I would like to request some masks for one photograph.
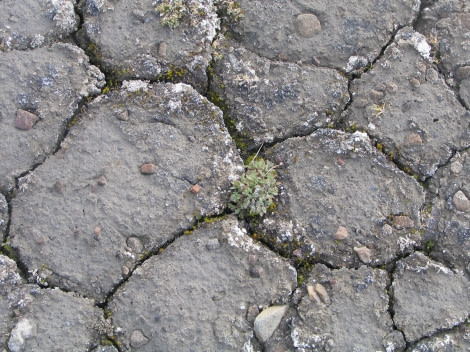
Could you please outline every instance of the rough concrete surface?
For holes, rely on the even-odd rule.
[[[138,351],[349,352],[439,352],[470,351],[470,7],[467,0],[367,0],[361,1],[281,0],[0,0],[0,329],[0,352],[59,351],[108,352]],[[278,191],[271,205],[261,193],[263,180],[241,176],[254,157],[270,160],[275,166],[256,175],[277,175],[269,184]],[[254,185],[239,196],[266,210],[262,216],[247,216],[235,202],[237,178]]]

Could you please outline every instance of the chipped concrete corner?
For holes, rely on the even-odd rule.
[[[458,0],[348,1],[209,0],[139,1],[86,0],[0,1],[0,250],[0,351],[82,351],[105,352],[144,351],[336,351],[430,352],[470,350],[470,44],[470,5]],[[273,162],[279,192],[264,216],[235,217],[231,186],[257,157]],[[257,195],[261,188],[244,190]]]

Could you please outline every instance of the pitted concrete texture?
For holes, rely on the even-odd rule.
[[[150,88],[145,82],[135,81],[125,83],[126,88],[98,98],[90,104],[81,121],[61,144],[61,150],[35,170],[19,180],[20,193],[12,202],[14,210],[10,230],[11,244],[27,268],[39,282],[76,291],[101,302],[121,280],[129,275],[137,262],[184,230],[192,226],[199,217],[219,214],[226,206],[230,182],[242,169],[242,163],[228,133],[223,130],[222,112],[186,84],[156,84]],[[196,184],[201,189],[196,193],[191,191]]]
[[[462,352],[470,349],[470,41],[470,8],[467,0],[342,1],[300,0],[36,0],[22,1],[0,0],[0,339],[0,352],[65,351],[101,352],[148,351],[339,352]],[[236,217],[231,199],[236,181],[255,157],[272,161],[278,193],[263,216]],[[261,204],[260,187],[242,190]]]

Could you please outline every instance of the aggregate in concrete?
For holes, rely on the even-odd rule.
[[[49,45],[60,39],[65,39],[78,29],[80,19],[74,9],[76,2],[75,0],[36,0],[26,1],[2,0],[0,3],[0,49],[8,51],[13,50],[22,50],[33,49]]]
[[[221,213],[226,206],[231,182],[243,168],[241,160],[228,133],[224,130],[221,111],[186,84],[156,84],[151,87],[143,81],[124,82],[124,88],[102,96],[89,104],[80,121],[61,144],[61,150],[32,172],[19,179],[19,194],[12,202],[12,214],[10,234],[11,244],[22,262],[38,283],[75,291],[102,302],[116,284],[128,276],[137,262],[195,223],[198,218]]]
[[[402,331],[407,342],[415,342],[424,337],[429,336],[443,329],[449,329],[465,322],[470,313],[470,282],[462,271],[454,271],[438,262],[432,260],[419,251],[408,257],[400,260],[396,263],[396,269],[393,275],[392,287],[394,322],[398,329]]]
[[[321,129],[306,137],[291,138],[274,146],[267,154],[270,159],[278,165],[277,171],[280,183],[279,201],[275,210],[267,214],[256,229],[258,235],[280,251],[287,251],[290,256],[295,255],[301,259],[312,258],[336,267],[349,266],[358,266],[362,264],[380,265],[388,263],[399,255],[409,253],[420,241],[420,209],[424,201],[424,191],[414,178],[403,173],[381,153],[374,148],[366,134],[359,132],[352,134],[330,129]],[[338,237],[342,231],[344,236]]]
[[[30,51],[13,51],[0,54],[0,78],[2,85],[0,96],[2,103],[0,107],[0,126],[2,133],[0,140],[0,146],[2,167],[0,169],[0,191],[7,192],[13,189],[15,185],[15,178],[26,172],[40,163],[57,148],[60,136],[64,134],[68,122],[77,111],[79,103],[86,97],[98,94],[105,83],[104,76],[97,67],[90,65],[88,59],[83,50],[73,45],[64,43],[57,43],[49,47],[45,47]],[[19,123],[19,114],[30,116],[29,123]]]
[[[190,83],[201,93],[205,91],[207,84],[207,77],[206,70],[211,59],[210,47],[219,27],[219,19],[216,15],[216,9],[211,0],[196,1],[192,0],[185,2],[185,7],[187,11],[176,28],[171,28],[162,23],[162,14],[157,11],[158,2],[126,0],[122,1],[94,0],[89,0],[84,3],[83,11],[84,23],[79,35],[87,51],[101,64],[103,68],[117,79],[147,79],[154,80],[163,78],[172,81]]]
[[[301,65],[270,60],[256,55],[235,42],[222,38],[212,44],[215,48],[213,70],[213,78],[209,89],[217,95],[216,99],[221,99],[221,104],[230,118],[229,122],[235,130],[239,141],[245,144],[245,149],[251,149],[265,143],[273,143],[293,136],[306,135],[321,127],[332,125],[339,120],[340,114],[349,100],[348,83],[347,79],[335,70],[305,64]]]
[[[382,150],[392,158],[408,172],[416,175],[420,180],[424,180],[432,175],[449,160],[455,150],[460,150],[470,145],[469,131],[470,114],[460,103],[455,94],[446,84],[430,56],[430,47],[423,35],[407,27],[398,32],[393,43],[385,50],[384,54],[374,65],[372,69],[353,82],[352,89],[354,100],[347,114],[347,119],[350,126],[366,131]]]
[[[273,304],[287,303],[290,295],[297,283],[296,270],[287,262],[251,239],[241,224],[233,216],[229,218],[202,225],[191,233],[179,238],[161,253],[151,258],[135,270],[131,278],[118,289],[108,307],[112,314],[112,321],[119,333],[117,335],[123,350],[156,351],[188,351],[192,350],[215,351],[246,351],[261,350],[254,337],[253,320],[260,311]]]

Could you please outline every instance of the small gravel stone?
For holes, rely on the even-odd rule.
[[[15,127],[22,130],[30,130],[38,120],[38,116],[25,110],[19,109],[17,113],[15,123]]]
[[[100,176],[97,181],[97,184],[101,186],[105,186],[107,182],[106,178],[104,176]]]
[[[131,340],[130,342],[132,347],[136,348],[144,345],[149,341],[147,337],[146,338],[140,330],[134,330],[131,335]]]
[[[318,292],[315,292],[314,286],[310,285],[308,287],[307,285],[307,290],[309,298],[311,301],[315,301],[318,304],[322,303],[321,302],[320,298],[317,293]]]
[[[191,190],[191,192],[195,194],[199,193],[200,189],[201,191],[201,186],[200,186],[197,184],[196,184],[192,186],[190,190]]]
[[[334,239],[338,240],[342,240],[348,237],[348,232],[345,226],[339,226],[337,231],[334,236]]]
[[[323,302],[328,305],[329,304],[331,303],[329,296],[325,287],[321,284],[317,283],[316,285],[315,283],[314,289],[315,291]]]
[[[404,143],[406,146],[419,145],[423,143],[422,137],[418,134],[417,133],[413,133],[408,135],[405,137]]]
[[[251,277],[255,278],[259,278],[261,275],[263,271],[263,269],[261,267],[257,266],[252,266],[250,269],[250,273]]]
[[[144,174],[153,174],[155,171],[155,164],[149,163],[141,166],[141,173]]]
[[[470,212],[470,201],[466,196],[460,189],[459,191],[458,191],[454,194],[453,198],[453,202],[457,210],[465,212]]]
[[[254,330],[258,339],[263,343],[267,341],[272,335],[278,326],[286,312],[288,308],[287,304],[280,306],[273,306],[269,307],[261,312],[256,318],[254,324]]]
[[[371,262],[371,250],[368,248],[364,246],[362,247],[354,247],[354,250],[358,256],[361,261],[366,264]]]
[[[450,166],[451,172],[454,174],[459,174],[463,169],[463,165],[458,161],[454,161]]]
[[[139,238],[132,236],[134,237],[129,237],[126,242],[127,246],[135,253],[139,253],[142,252],[143,248],[142,242],[141,242]]]
[[[216,249],[220,247],[220,244],[217,238],[212,238],[214,239],[209,239],[206,245],[206,247],[208,250],[212,250]]]
[[[393,222],[394,227],[398,229],[412,228],[414,227],[414,223],[412,219],[407,216],[395,216]]]
[[[315,15],[311,14],[302,14],[297,16],[294,22],[296,28],[299,33],[302,37],[311,37],[321,30],[321,23]]]

